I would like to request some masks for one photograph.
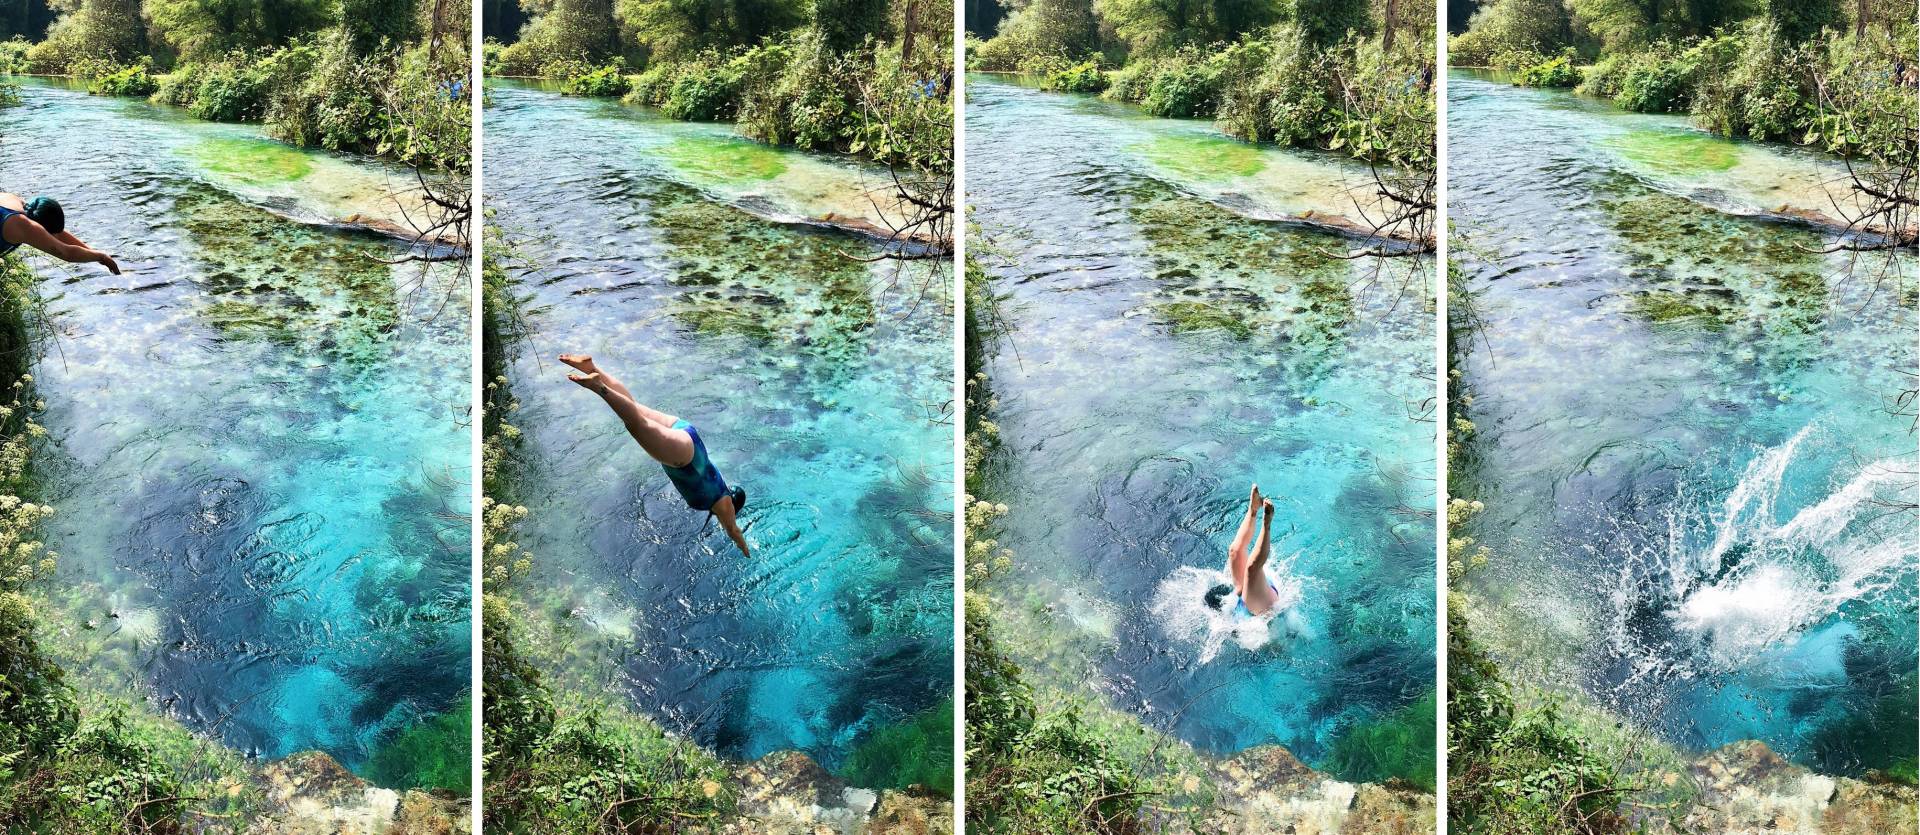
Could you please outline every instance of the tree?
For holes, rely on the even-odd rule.
[[[626,38],[653,57],[676,57],[711,47],[724,47],[753,44],[768,36],[798,26],[804,19],[804,10],[794,0],[620,0],[616,12]]]
[[[1468,31],[1487,45],[1486,51],[1491,54],[1507,51],[1555,52],[1573,42],[1572,20],[1565,5],[1559,0],[1492,0],[1481,5],[1469,24]]]
[[[1028,0],[1015,6],[984,52],[1002,54],[1015,59],[1055,55],[1079,59],[1098,52],[1101,46],[1100,23],[1094,12],[1094,0]]]
[[[141,17],[140,0],[58,0],[49,5],[61,14],[50,27],[45,40],[31,49],[28,58],[38,72],[64,72],[73,62],[90,59],[124,64],[133,61],[147,52],[146,26]]]
[[[185,60],[202,60],[214,58],[236,49],[253,49],[283,45],[293,38],[316,31],[334,23],[335,6],[325,0],[147,0],[146,13],[155,34]]]
[[[1839,28],[1845,23],[1838,0],[1767,0],[1766,15],[1777,25],[1782,36],[1792,43],[1801,43],[1817,35],[1823,28],[1830,27]]]
[[[1324,47],[1343,41],[1351,32],[1369,36],[1374,31],[1366,0],[1294,0],[1294,17],[1310,45]]]
[[[411,0],[341,0],[341,23],[348,36],[349,47],[356,54],[369,55],[384,43],[395,45],[407,42],[417,36],[417,12]]]
[[[558,61],[602,62],[615,53],[617,32],[612,0],[528,0],[522,4],[533,17],[523,29],[517,47],[525,48],[530,55],[537,56],[536,64]]]
[[[1094,0],[1093,7],[1100,18],[1114,27],[1116,34],[1134,50],[1149,51],[1192,44],[1207,44],[1233,41],[1248,32],[1263,28],[1280,19],[1282,10],[1271,0]],[[1361,16],[1365,15],[1364,0],[1299,0],[1303,3],[1338,5],[1361,4]]]
[[[848,52],[859,48],[870,35],[877,40],[884,40],[888,34],[890,9],[887,0],[815,0],[814,23],[828,49],[838,52]]]

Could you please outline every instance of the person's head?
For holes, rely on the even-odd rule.
[[[45,196],[37,196],[26,203],[26,214],[51,234],[57,235],[64,231],[65,225],[63,208],[55,199]]]
[[[738,486],[734,486],[728,495],[732,498],[733,509],[736,514],[743,512],[747,501],[747,491],[742,487]]]
[[[1233,587],[1229,584],[1222,583],[1212,586],[1205,594],[1204,599],[1208,607],[1215,610],[1222,609],[1227,596],[1233,592]]]

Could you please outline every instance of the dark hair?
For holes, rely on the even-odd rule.
[[[65,225],[63,208],[55,199],[39,195],[26,203],[26,214],[52,234],[57,235],[64,231]]]
[[[1233,591],[1233,587],[1228,584],[1222,583],[1215,585],[1207,591],[1204,597],[1207,607],[1217,610],[1222,609],[1225,597]]]
[[[746,506],[747,498],[747,493],[744,487],[736,486],[732,489],[730,494],[733,500],[735,514],[742,512]]]

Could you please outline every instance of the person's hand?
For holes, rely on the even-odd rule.
[[[111,256],[103,252],[99,254],[98,261],[104,266],[114,275],[121,275],[121,270],[117,263]]]

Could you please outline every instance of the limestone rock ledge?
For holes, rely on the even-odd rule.
[[[1823,775],[1786,761],[1760,741],[1742,741],[1708,753],[1691,763],[1689,776],[1699,792],[1678,831],[1732,835],[1755,833],[1818,833],[1822,835],[1884,835],[1897,832],[1911,833],[1920,828],[1916,818],[1916,803],[1920,798],[1914,786],[1870,778],[1864,780]]]
[[[1214,811],[1195,822],[1167,813],[1153,813],[1148,830],[1183,835],[1274,835],[1422,835],[1436,831],[1434,795],[1392,779],[1385,784],[1351,783],[1338,780],[1309,768],[1283,747],[1262,745],[1213,763],[1208,768],[1220,794]]]
[[[470,799],[446,793],[414,790],[398,791],[371,785],[322,752],[306,752],[261,766],[254,779],[264,796],[260,810],[248,821],[194,820],[199,835],[471,835]]]
[[[952,801],[921,787],[911,787],[905,791],[873,790],[848,786],[803,753],[787,751],[774,753],[734,768],[733,779],[739,792],[737,818],[721,825],[717,831],[731,835],[951,835],[954,831]]]

